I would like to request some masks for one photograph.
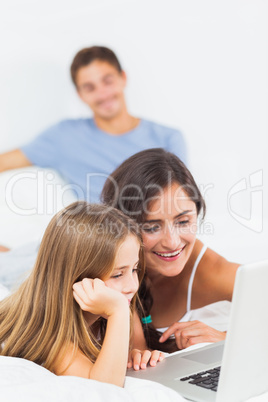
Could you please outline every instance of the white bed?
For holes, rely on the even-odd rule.
[[[0,374],[1,400],[7,402],[62,402],[84,402],[88,401],[101,402],[133,402],[147,402],[152,399],[156,402],[177,402],[185,400],[175,392],[159,384],[144,380],[139,380],[128,377],[126,379],[124,388],[102,383],[94,380],[89,380],[76,377],[57,376],[42,367],[23,359],[7,357],[0,357]]]

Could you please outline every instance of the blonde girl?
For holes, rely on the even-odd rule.
[[[71,375],[83,377],[123,386],[129,354],[129,367],[134,358],[144,364],[152,358],[153,361],[161,360],[161,353],[135,350],[129,353],[130,315],[135,308],[137,290],[144,273],[140,233],[136,223],[115,209],[83,202],[75,202],[54,216],[44,234],[34,269],[18,290],[0,303],[0,335],[1,355],[24,358],[39,364],[58,375]]]

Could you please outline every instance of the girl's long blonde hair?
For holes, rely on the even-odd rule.
[[[54,216],[47,228],[43,237],[35,265],[30,275],[18,290],[0,303],[0,335],[1,355],[25,358],[43,366],[52,371],[56,360],[71,342],[74,346],[74,351],[78,348],[92,361],[96,360],[100,348],[84,319],[82,310],[73,298],[72,284],[85,278],[107,278],[113,270],[117,251],[120,245],[126,238],[130,234],[135,236],[141,244],[141,240],[138,225],[119,211],[110,207],[80,201],[72,204]],[[141,252],[139,279],[141,281],[144,271],[143,257]]]

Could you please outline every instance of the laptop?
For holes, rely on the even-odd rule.
[[[236,276],[228,331],[225,341],[218,342],[198,349],[171,354],[155,367],[149,367],[145,370],[135,371],[129,368],[127,376],[159,382],[173,389],[189,400],[201,402],[234,402],[243,401],[268,391],[268,264],[268,260],[261,262],[242,266],[238,268]]]

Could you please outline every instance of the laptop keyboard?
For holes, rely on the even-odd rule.
[[[220,367],[215,367],[215,368],[200,372],[186,377],[180,378],[180,381],[188,381],[188,383],[208,389],[209,389],[216,392],[217,391],[218,383],[220,372]]]

